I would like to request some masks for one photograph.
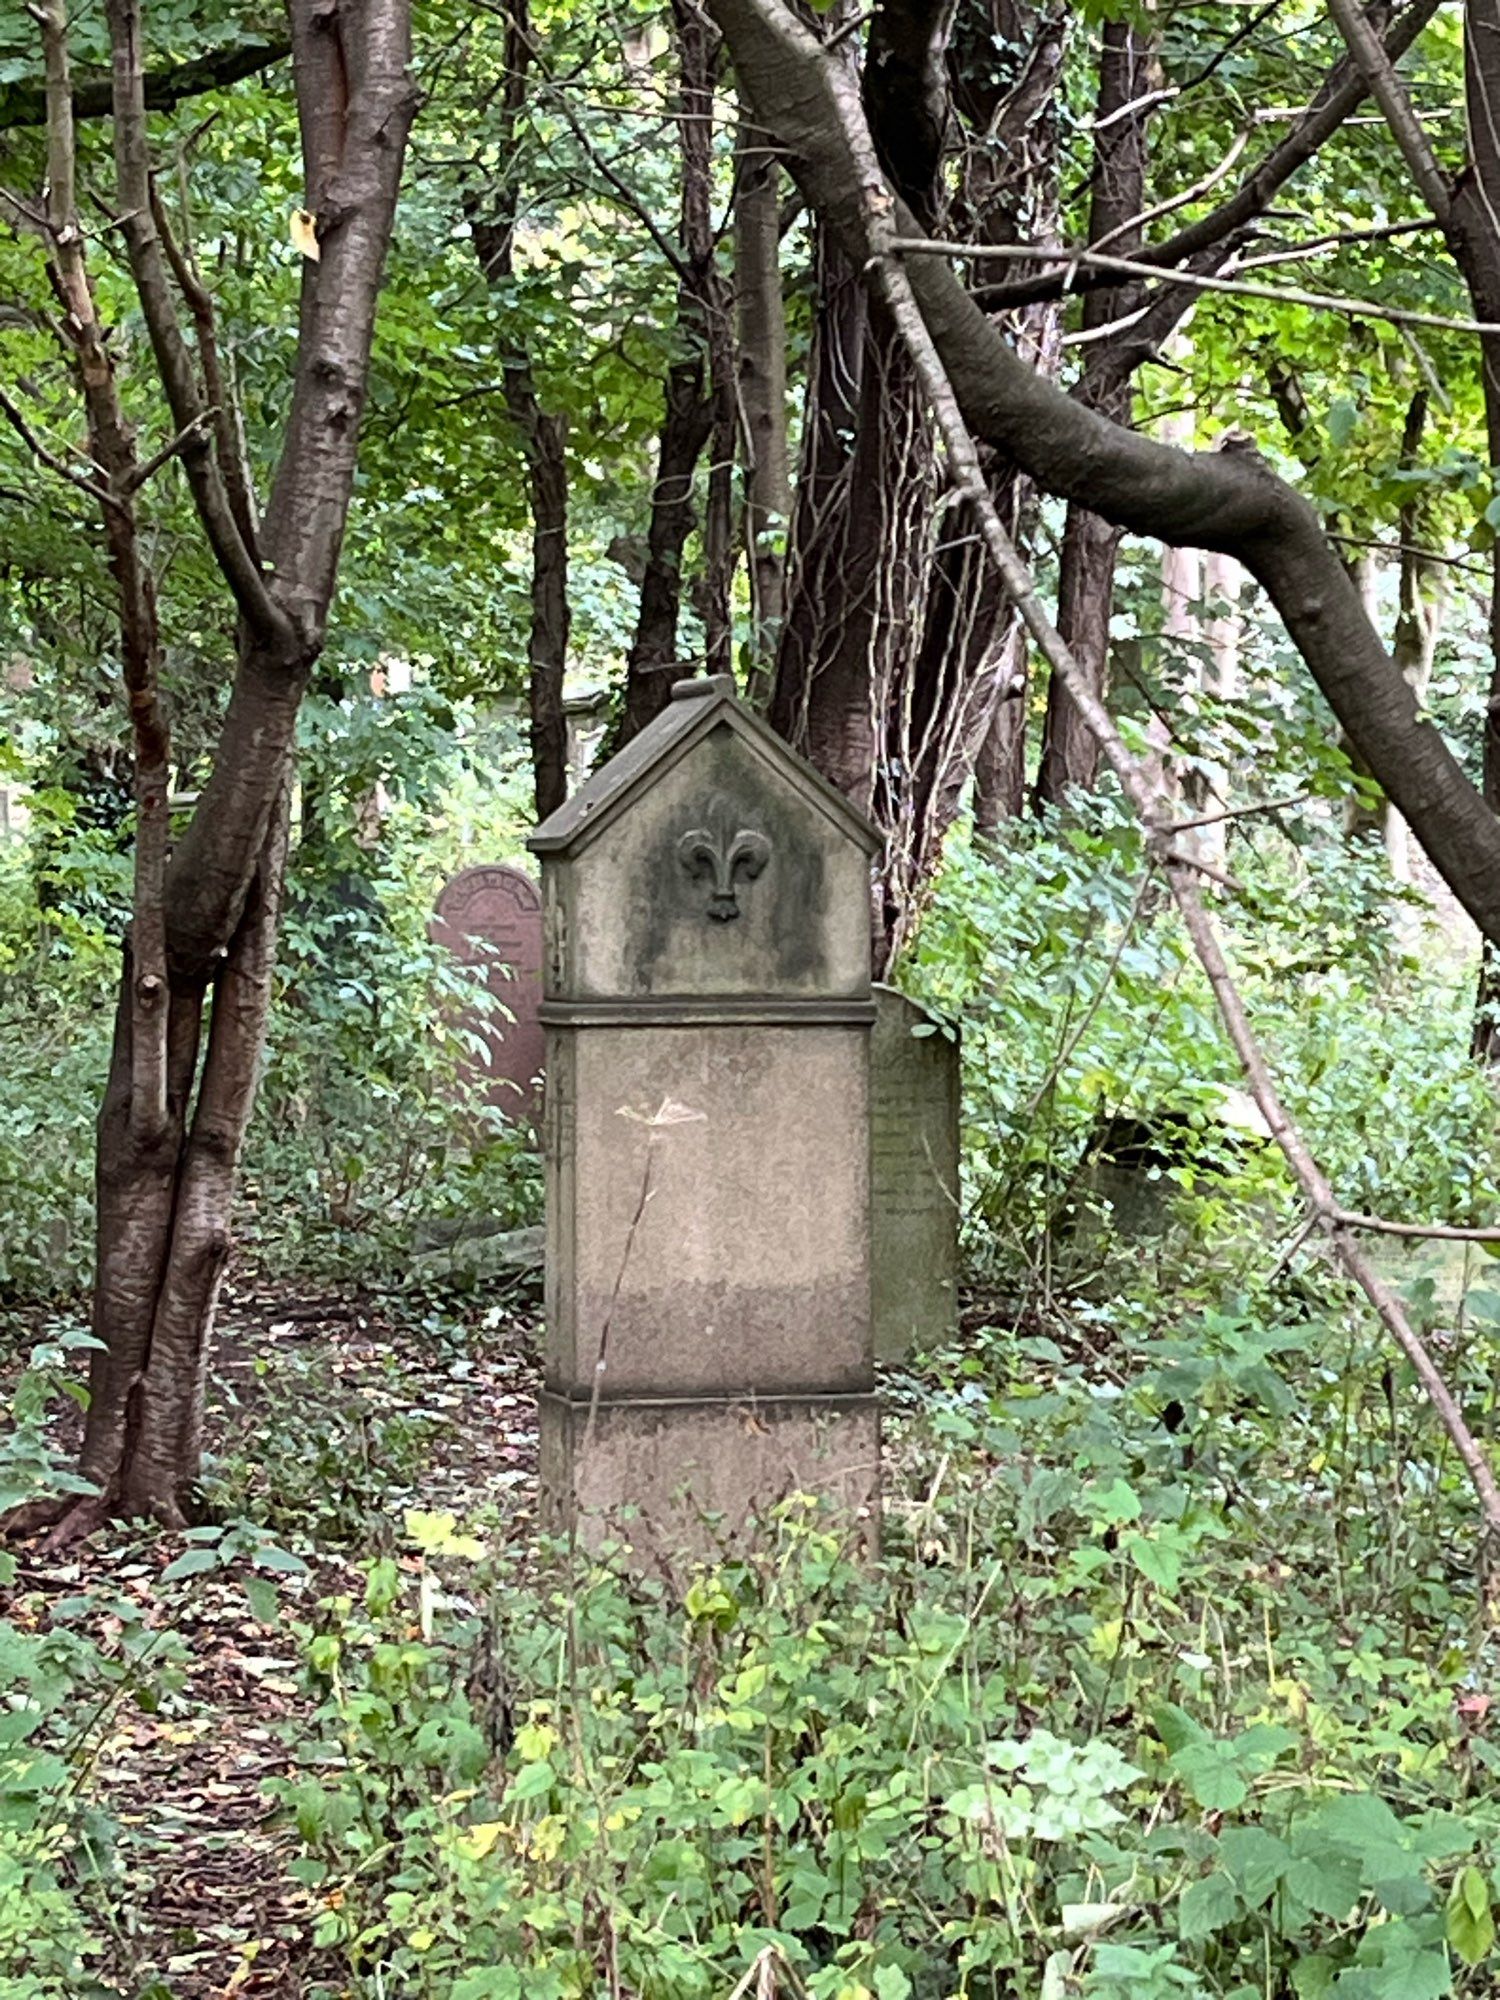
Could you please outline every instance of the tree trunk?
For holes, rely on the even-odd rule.
[[[213,306],[154,194],[147,136],[140,0],[109,0],[116,179],[113,203],[188,485],[239,625],[239,655],[213,766],[188,828],[167,861],[165,736],[154,713],[154,670],[141,650],[142,604],[127,565],[115,564],[141,812],[133,925],[124,947],[112,1063],[98,1124],[95,1337],[83,1467],[98,1496],[54,1508],[69,1535],[113,1510],[178,1525],[186,1516],[199,1467],[204,1379],[215,1306],[229,1252],[234,1186],[264,1044],[286,857],[296,711],[324,637],[353,481],[378,292],[413,111],[408,0],[291,0],[290,15],[308,211],[317,218],[319,257],[303,259],[300,333],[288,421],[264,530],[255,518],[237,449],[238,426],[209,394],[223,391]],[[89,306],[83,235],[73,212],[74,153],[65,20],[55,0],[44,21],[49,73],[50,263],[73,303],[67,343],[87,342]],[[138,468],[109,378],[90,374],[79,359],[93,450],[110,480],[104,519],[130,522]],[[196,355],[181,332],[179,296],[196,321]],[[37,1526],[41,1510],[26,1509],[17,1525]]]
[[[735,277],[738,343],[738,378],[745,477],[744,533],[751,589],[750,700],[765,700],[785,614],[785,542],[792,506],[787,417],[786,325],[780,266],[779,173],[768,133],[742,118],[735,202]]]
[[[1500,201],[1500,132],[1493,107],[1500,102],[1500,0],[1468,0],[1465,9],[1465,82],[1468,116],[1469,170],[1455,185],[1447,235],[1455,259],[1467,282],[1476,317],[1490,324],[1500,320],[1500,225],[1495,204]],[[1483,739],[1482,794],[1492,811],[1500,815],[1500,545],[1492,551],[1490,614],[1491,675]],[[1490,938],[1483,944],[1472,1042],[1474,1053],[1491,1063],[1500,1063],[1500,940]],[[1500,336],[1480,336],[1483,390],[1490,464],[1500,464]]]
[[[1148,107],[1142,104],[1156,70],[1155,44],[1145,31],[1125,20],[1105,23],[1099,67],[1089,240],[1128,258],[1143,241],[1136,219],[1144,206]],[[1107,684],[1110,628],[1120,528],[1075,501],[1067,507],[1060,563],[1057,627],[1096,693],[1103,695]],[[1036,805],[1060,805],[1072,789],[1092,789],[1097,774],[1098,746],[1064,687],[1055,677],[1049,682]],[[1115,423],[1129,422],[1132,372],[1114,366],[1106,344],[1097,341],[1088,347],[1078,394],[1081,401]],[[1082,308],[1084,331],[1099,329],[1130,312],[1141,289],[1139,285],[1091,291]]]
[[[81,1471],[101,1489],[90,1509],[180,1526],[187,1518],[200,1467],[204,1389],[216,1303],[232,1243],[232,1208],[239,1161],[253,1105],[268,1020],[286,852],[290,779],[272,821],[244,911],[210,991],[187,985],[173,991],[170,1021],[169,1121],[159,1140],[142,1142],[131,1129],[129,1017],[121,1006],[98,1145],[98,1256],[92,1330],[108,1351],[95,1354]],[[189,1104],[206,1000],[208,1016],[207,1046],[194,1101]]]
[[[1322,692],[1416,832],[1432,861],[1486,937],[1500,946],[1500,820],[1470,781],[1435,725],[1418,711],[1411,690],[1368,620],[1313,510],[1256,454],[1243,451],[1178,452],[1109,422],[1043,380],[1010,347],[941,255],[903,254],[905,280],[966,421],[977,439],[1009,456],[1047,492],[1085,502],[1129,532],[1233,555],[1260,584]],[[882,182],[851,81],[781,0],[707,0],[731,45],[737,75],[757,118],[775,131],[801,189],[846,256],[863,271],[873,256],[891,256],[890,237],[921,234],[916,216]]]
[[[993,843],[1003,822],[1022,813],[1025,798],[1027,673],[1025,632],[1017,620],[1008,634],[1002,656],[995,704],[976,758],[974,776],[974,832],[981,843]]]
[[[692,493],[699,460],[712,437],[718,446],[711,472],[703,600],[706,648],[718,667],[728,668],[731,549],[728,518],[733,444],[732,299],[717,265],[712,200],[712,144],[715,88],[719,64],[719,39],[692,0],[672,0],[679,58],[678,132],[681,161],[681,206],[678,327],[684,353],[669,367],[636,630],[628,658],[625,705],[619,740],[628,741],[667,707],[672,682],[681,669],[678,629],[682,610],[684,553],[696,520]]]
[[[531,358],[520,338],[509,330],[502,334],[502,376],[507,412],[521,440],[527,466],[532,535],[528,661],[529,730],[536,818],[542,821],[563,803],[567,794],[567,731],[563,700],[571,617],[568,592],[568,492],[565,416],[545,412],[538,396]],[[528,0],[511,0],[506,19],[506,80],[502,108],[500,149],[507,168],[490,215],[481,214],[477,198],[467,201],[477,257],[490,286],[507,287],[514,276],[514,235],[520,195],[520,129],[526,101],[532,53]]]

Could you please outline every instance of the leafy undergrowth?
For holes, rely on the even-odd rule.
[[[1190,1309],[1096,1304],[1011,1326],[991,1305],[954,1351],[889,1382],[885,1556],[862,1566],[811,1506],[792,1500],[753,1550],[699,1566],[674,1591],[607,1555],[588,1564],[539,1541],[534,1518],[529,1326],[504,1316],[396,1318],[368,1297],[237,1300],[217,1402],[213,1524],[166,1548],[125,1537],[58,1561],[22,1559],[4,1627],[11,1714],[0,1740],[0,1995],[29,2000],[64,1994],[305,1996],[305,2000],[726,2000],[734,1990],[825,2000],[1418,1999],[1494,1993],[1500,1818],[1492,1732],[1495,1643],[1476,1570],[1474,1509],[1423,1403],[1316,1270],[1282,1290]],[[1463,1343],[1435,1329],[1476,1425],[1490,1427],[1487,1302],[1471,1295]]]
[[[82,2000],[91,1995],[207,2000],[226,1994],[282,2000],[305,1993],[318,1902],[288,1873],[296,1842],[265,1790],[269,1779],[291,1768],[312,1718],[295,1624],[325,1593],[363,1589],[361,1566],[375,1550],[400,1548],[406,1514],[486,1504],[522,1535],[530,1525],[534,1458],[532,1328],[523,1310],[471,1309],[461,1317],[356,1293],[300,1293],[278,1285],[228,1299],[209,1404],[206,1526],[181,1539],[109,1531],[62,1555],[20,1550],[0,1612],[0,1682],[11,1714],[0,1717],[0,2000]],[[34,1479],[51,1455],[71,1449],[73,1426],[57,1415],[45,1429],[22,1422],[0,1446],[0,1469]],[[46,1345],[20,1385],[24,1413],[72,1331],[52,1318],[29,1327]]]

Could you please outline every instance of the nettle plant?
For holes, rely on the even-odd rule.
[[[1169,1996],[1381,2000],[1484,1991],[1500,1813],[1482,1799],[1446,1802],[1430,1734],[1452,1692],[1339,1710],[1334,1680],[1313,1696],[1289,1666],[1218,1680],[1206,1605],[1192,1645],[1180,1637],[1200,1577],[1178,1575],[1195,1537],[1159,1493],[1075,1476],[1068,1504],[1077,1558],[1065,1562],[1033,1521],[1033,1546],[993,1517],[914,1504],[884,1567],[862,1568],[808,1502],[790,1503],[758,1552],[703,1568],[680,1600],[608,1560],[587,1568],[558,1554],[522,1570],[448,1515],[409,1518],[416,1563],[375,1562],[362,1601],[330,1599],[300,1635],[318,1710],[295,1776],[271,1785],[303,1848],[292,1872],[320,1898],[317,1941],[341,1968],[325,1991],[474,2000],[574,2000],[632,1992],[661,2000],[721,2000],[754,1970],[752,1990],[822,2000],[1127,2000]]]

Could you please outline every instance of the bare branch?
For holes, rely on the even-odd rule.
[[[1428,326],[1439,330],[1482,335],[1500,335],[1500,323],[1444,316],[1384,306],[1376,302],[1177,270],[1166,272],[1141,258],[1125,258],[1084,249],[1057,250],[1040,245],[976,245],[918,237],[901,237],[892,239],[891,248],[896,253],[949,256],[962,259],[1036,262],[1051,258],[1058,266],[1063,295],[1077,288],[1072,274],[1080,267],[1155,279],[1164,290],[1182,288],[1263,299],[1337,312],[1363,319],[1376,319],[1398,326]]]
[[[200,277],[186,240],[180,247],[170,227],[154,175],[150,185],[153,217],[169,263],[194,320],[205,391],[212,405],[219,468],[238,529],[253,558],[259,563],[258,528],[248,472],[242,454],[238,404],[229,391],[220,357],[214,301]]]
[[[137,818],[132,915],[123,1001],[129,1024],[130,1126],[136,1137],[151,1143],[165,1129],[168,1112],[168,1027],[164,884],[170,826],[169,795],[170,735],[157,693],[160,645],[154,590],[149,569],[141,560],[131,493],[139,483],[134,434],[123,413],[112,360],[95,305],[76,205],[75,139],[65,0],[50,0],[36,11],[42,27],[47,77],[47,232],[51,245],[48,275],[66,311],[61,328],[83,393],[92,456],[104,475],[108,490],[100,495],[111,570],[117,586],[124,687],[132,730]]]
[[[122,233],[166,397],[179,431],[186,435],[182,458],[197,510],[214,556],[250,629],[269,647],[292,648],[291,622],[272,594],[253,551],[247,546],[207,437],[202,434],[207,408],[176,316],[161,239],[153,213],[144,92],[144,68],[139,0],[107,0],[114,61],[114,139]]]
[[[1164,243],[1146,248],[1141,257],[1155,269],[1168,269],[1242,230],[1264,214],[1281,188],[1309,162],[1360,106],[1369,91],[1352,58],[1345,58],[1329,72],[1318,92],[1286,137],[1265,156],[1219,206],[1188,224]],[[987,310],[996,311],[1063,296],[1056,274],[986,287],[976,296]],[[1438,12],[1443,0],[1413,0],[1386,32],[1381,47],[1392,63],[1399,61]],[[1108,283],[1107,273],[1093,273],[1076,288],[1086,290]]]
[[[104,506],[118,508],[123,504],[119,497],[90,479],[49,449],[30,425],[20,409],[4,390],[0,388],[0,410],[39,462],[68,482]]]
[[[143,80],[147,111],[167,111],[186,98],[224,88],[260,72],[285,58],[290,49],[290,42],[284,38],[246,41],[149,74]],[[0,130],[45,124],[47,115],[45,90],[23,83],[0,88]],[[91,119],[110,115],[114,104],[110,79],[72,81],[72,107],[74,119]]]
[[[178,456],[203,427],[213,421],[219,414],[216,408],[204,412],[147,460],[134,468],[123,482],[122,492],[132,495],[170,460]]]
[[[1379,106],[1417,186],[1441,226],[1447,227],[1451,208],[1451,191],[1448,179],[1439,166],[1429,140],[1390,59],[1355,0],[1328,0],[1330,11],[1365,82]]]

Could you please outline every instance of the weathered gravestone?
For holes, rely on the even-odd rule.
[[[657,1559],[706,1542],[702,1514],[722,1514],[733,1530],[794,1489],[821,1493],[873,1531],[878,1506],[879,1436],[871,1347],[869,1191],[869,859],[878,837],[850,805],[734,697],[730,676],[679,683],[670,706],[538,830],[546,921],[547,1366],[541,1413],[544,1516],[596,1539],[621,1507],[638,1510],[628,1538]]]
[[[881,1361],[901,1361],[915,1348],[929,1348],[956,1333],[959,1262],[960,1050],[954,1034],[916,1002],[889,987],[879,986],[872,1044],[871,1166],[874,1352]]]
[[[545,1040],[538,1016],[542,995],[543,929],[541,897],[534,881],[520,869],[498,864],[469,867],[450,880],[438,898],[431,934],[462,962],[486,967],[488,991],[499,1005],[474,1014],[467,1025],[486,1043],[486,1056],[467,1071],[467,1082],[484,1092],[488,1102],[516,1118],[536,1119],[540,1113],[540,1078],[544,1071]]]

